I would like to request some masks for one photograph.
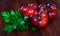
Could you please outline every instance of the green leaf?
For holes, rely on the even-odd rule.
[[[17,25],[17,24],[14,24],[12,25],[15,30]]]
[[[24,17],[25,25],[27,26],[31,26],[31,24],[29,20],[29,17],[25,15]]]
[[[19,8],[16,12],[17,16],[18,15],[20,14],[20,10]]]
[[[24,31],[22,30],[27,30],[28,28],[28,26],[18,25],[17,28],[19,30]]]
[[[19,25],[24,25],[25,23],[25,21],[21,19],[20,19],[17,21]]]
[[[26,30],[28,29],[28,26],[24,26],[23,29]]]
[[[8,23],[10,22],[10,19],[6,18],[4,18],[4,21]]]
[[[24,25],[25,23],[26,22],[22,20],[20,23],[20,24]]]
[[[7,12],[8,17],[10,17],[10,14],[7,10],[6,14]]]
[[[17,30],[19,30],[23,31],[23,26],[21,25],[17,25]]]
[[[2,29],[7,32],[11,32],[15,29],[22,30],[20,31],[27,30],[31,25],[33,28],[33,24],[32,26],[29,20],[29,17],[27,16],[22,17],[24,16],[22,15],[20,10],[19,8],[16,12],[12,10],[11,10],[10,14],[9,12],[4,12],[6,11],[2,12],[2,14],[4,21],[8,23],[8,25],[4,27],[6,28]]]
[[[3,13],[2,11],[2,16],[7,18],[11,17],[10,16],[9,12],[4,11]]]
[[[12,9],[10,13],[12,14],[10,15],[15,15],[15,13]]]
[[[16,22],[16,20],[15,16],[12,16],[10,17],[11,21]]]
[[[19,8],[16,12],[17,17],[22,19],[23,17],[20,11],[20,10]]]
[[[2,16],[7,16],[7,14],[5,10],[3,13],[2,11]]]
[[[22,15],[22,14],[19,7],[17,11],[18,12]]]
[[[20,9],[19,8],[16,12],[16,15],[22,16],[21,11],[20,13]]]
[[[31,31],[36,31],[38,29],[35,27],[30,28],[33,30]]]
[[[15,29],[13,29],[14,27],[10,25],[8,25],[4,27],[3,31],[7,32],[11,32]]]
[[[24,20],[27,21],[28,21],[29,17],[28,16],[24,16]]]

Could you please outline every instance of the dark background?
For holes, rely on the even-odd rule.
[[[0,36],[60,36],[60,0],[0,0]],[[1,16],[1,12],[4,11],[10,11],[11,9],[16,10],[18,10],[16,9],[24,5],[27,5],[29,3],[35,3],[39,4],[46,3],[55,3],[56,4],[58,9],[57,10],[57,14],[56,18],[51,21],[49,21],[48,25],[46,25],[48,26],[43,29],[38,30],[35,32],[34,32],[30,29],[22,32],[17,30],[15,30],[15,31],[11,33],[7,33],[2,31],[3,27],[6,25],[3,21]]]

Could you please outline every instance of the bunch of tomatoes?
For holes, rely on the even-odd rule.
[[[20,8],[21,12],[23,15],[27,15],[28,16],[30,21],[32,24],[33,25],[39,28],[42,28],[46,26],[49,20],[55,18],[57,10],[57,8],[55,4],[42,4],[38,5],[36,4],[28,4],[27,6],[23,6]]]

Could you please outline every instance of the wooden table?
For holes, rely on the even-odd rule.
[[[60,0],[0,0],[0,36],[60,36]],[[19,8],[23,5],[27,5],[29,3],[35,3],[39,4],[44,3],[55,3],[57,5],[58,11],[57,9],[57,14],[56,18],[49,22],[47,26],[48,27],[43,28],[45,29],[40,29],[35,32],[34,32],[30,29],[22,32],[17,30],[15,30],[15,31],[11,33],[7,33],[2,31],[3,27],[6,25],[3,21],[1,16],[1,12],[5,10],[6,11],[10,11],[11,9],[16,10],[18,9],[16,8]]]

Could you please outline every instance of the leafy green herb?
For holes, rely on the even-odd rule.
[[[30,26],[32,30],[35,31],[38,29],[32,25],[31,24],[29,20],[29,17],[25,15],[25,16],[22,15],[20,10],[19,8],[16,12],[13,10],[12,10],[9,12],[6,11],[2,12],[2,16],[5,23],[6,21],[7,25],[4,27],[3,31],[7,32],[11,32],[16,29],[18,30],[22,30],[21,31],[29,29]]]
[[[8,32],[12,32],[14,29],[12,25],[8,25],[4,27],[3,31]]]

